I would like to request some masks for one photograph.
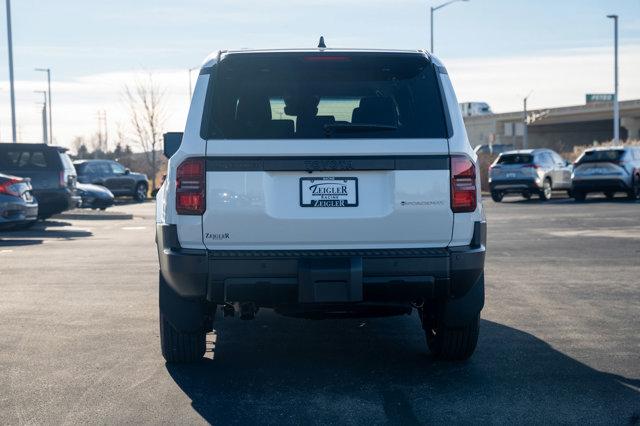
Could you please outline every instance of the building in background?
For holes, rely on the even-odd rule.
[[[610,141],[613,137],[613,114],[612,103],[606,100],[606,95],[588,95],[585,105],[533,110],[528,112],[530,124],[528,126],[528,148],[549,148],[559,152],[569,152],[577,145],[587,145],[597,142]],[[464,116],[467,133],[472,146],[487,144],[511,144],[520,149],[523,145],[524,126],[522,110],[506,113]],[[621,119],[620,136],[621,140],[640,139],[640,99],[620,102],[620,115]]]

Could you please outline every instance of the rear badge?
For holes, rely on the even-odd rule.
[[[209,232],[205,233],[205,239],[216,240],[221,240],[230,239],[230,234],[228,233],[207,233]]]
[[[358,182],[356,177],[328,177],[314,178],[304,177],[300,179],[300,207],[358,207]]]
[[[400,204],[402,206],[436,206],[445,205],[444,201],[440,200],[436,200],[438,201],[401,201]]]

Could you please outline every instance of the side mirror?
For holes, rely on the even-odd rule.
[[[179,148],[182,140],[183,134],[182,132],[168,132],[163,135],[164,144],[163,151],[164,155],[168,160]]]
[[[125,175],[129,175],[131,172],[129,168],[126,168],[124,173]]]

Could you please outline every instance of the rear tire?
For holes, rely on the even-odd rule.
[[[477,345],[479,330],[480,314],[470,323],[463,327],[448,327],[442,324],[436,325],[426,329],[425,333],[428,347],[433,356],[441,360],[454,361],[459,361],[468,359],[474,352]]]
[[[572,195],[575,201],[581,202],[586,200],[586,193],[579,191],[574,191],[576,190],[572,191]]]
[[[552,187],[550,179],[546,178],[543,183],[543,187],[540,192],[539,195],[541,201],[547,201],[551,199],[552,193]]]
[[[640,175],[635,175],[632,180],[631,184],[631,188],[627,193],[627,198],[630,200],[636,200],[640,198]]]
[[[501,202],[503,198],[504,194],[500,192],[496,191],[492,191],[491,193],[491,197],[494,202]]]
[[[607,191],[605,192],[604,193],[605,197],[610,200],[614,198],[615,196],[615,192]]]
[[[159,314],[160,344],[163,357],[169,363],[190,363],[198,361],[204,356],[206,348],[206,335],[208,318],[204,304],[200,301],[181,297],[173,290],[160,273],[159,278]],[[208,321],[211,326],[213,321]]]
[[[135,201],[139,202],[143,202],[145,201],[147,197],[148,187],[145,183],[138,183],[136,186],[134,196]]]
[[[529,192],[524,192],[520,195],[523,195],[521,196],[527,200],[530,200],[531,198],[531,193]]]
[[[206,348],[206,335],[204,332],[188,333],[182,332],[173,327],[169,321],[164,316],[160,311],[160,335],[162,354],[167,363],[190,363],[198,361],[204,356]]]
[[[15,225],[13,229],[20,230],[24,230],[32,228],[37,222],[37,220],[32,220],[34,221],[31,221],[19,224],[20,225]]]

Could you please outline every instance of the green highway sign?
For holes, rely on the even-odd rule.
[[[609,102],[613,102],[614,98],[614,94],[602,93],[598,93],[594,94],[586,94],[586,103]]]

